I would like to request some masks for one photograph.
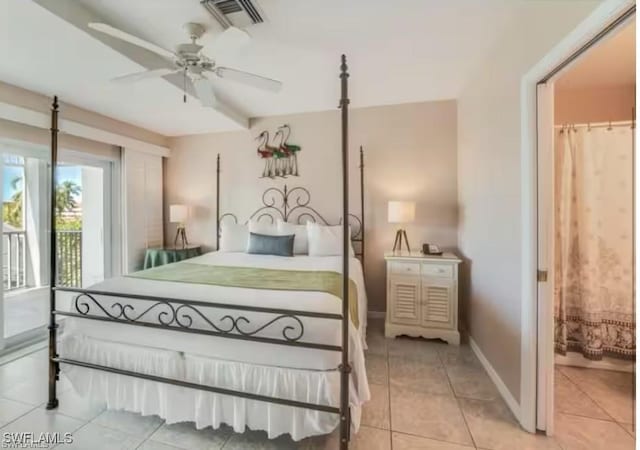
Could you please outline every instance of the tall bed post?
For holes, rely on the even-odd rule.
[[[219,240],[220,242],[220,155],[218,152],[216,160],[216,251],[220,249]]]
[[[54,409],[58,406],[58,402],[56,390],[59,373],[59,364],[53,359],[57,358],[57,327],[56,318],[54,312],[56,309],[55,289],[56,285],[56,261],[57,257],[55,195],[56,183],[56,176],[58,145],[58,116],[59,108],[57,96],[55,96],[53,100],[51,111],[51,146],[50,150],[51,162],[50,187],[50,276],[49,285],[50,283],[50,309],[48,329],[49,331],[49,365],[48,396],[47,409]]]
[[[349,445],[350,424],[349,395],[349,378],[351,369],[349,362],[349,261],[350,255],[349,251],[350,245],[349,222],[349,211],[348,152],[348,107],[349,103],[348,94],[348,67],[344,53],[341,58],[340,74],[341,82],[341,97],[340,101],[341,119],[343,199],[342,223],[343,227],[343,254],[342,307],[342,358],[340,368],[340,450],[347,450]]]

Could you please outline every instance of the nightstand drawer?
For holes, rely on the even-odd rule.
[[[453,278],[453,266],[449,265],[427,264],[422,264],[422,275],[432,277]]]
[[[391,262],[390,267],[391,265],[391,273],[399,275],[411,275],[420,276],[420,263],[398,262]]]

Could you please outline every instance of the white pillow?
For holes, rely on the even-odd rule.
[[[277,232],[281,235],[295,235],[294,240],[294,248],[293,250],[294,254],[308,254],[309,251],[307,233],[307,225],[299,225],[286,222],[278,218],[277,225]]]
[[[246,252],[249,235],[249,230],[246,225],[227,222],[221,224],[221,235],[219,252]]]
[[[260,221],[255,219],[251,219],[248,224],[248,232],[253,233],[267,235],[279,235],[277,227],[275,223],[271,223],[266,220]]]
[[[342,255],[342,225],[332,226],[325,226],[310,222],[307,222],[307,231],[309,256],[337,256]],[[349,250],[350,256],[354,256],[354,251],[350,240]],[[350,227],[349,234],[350,236]]]

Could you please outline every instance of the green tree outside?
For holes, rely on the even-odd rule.
[[[75,198],[81,194],[81,187],[73,181],[66,180],[56,186],[55,203],[57,217],[56,222],[57,228],[63,230],[80,230],[82,225],[81,217],[68,218],[61,217],[62,213],[71,211],[79,206]],[[3,203],[2,212],[4,222],[18,229],[23,229],[23,189],[19,188],[23,182],[22,177],[16,177],[11,182],[12,188],[16,190],[9,201]]]
[[[22,213],[23,197],[23,190],[18,188],[22,183],[22,177],[16,177],[9,182],[11,186],[15,191],[10,200],[4,203],[3,204],[3,221],[16,228],[23,228],[23,217]]]

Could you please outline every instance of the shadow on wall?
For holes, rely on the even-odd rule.
[[[468,258],[460,254],[457,255],[464,261],[459,266],[459,302],[458,306],[459,322],[459,327],[460,331],[469,332],[468,318],[472,315],[470,297],[472,278],[471,279],[472,261]]]

